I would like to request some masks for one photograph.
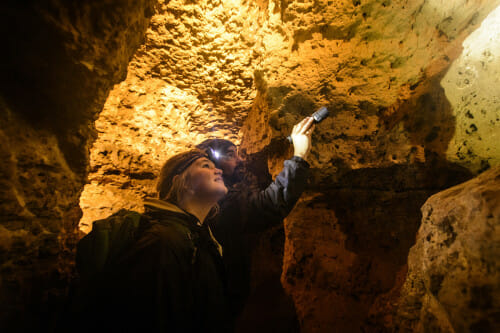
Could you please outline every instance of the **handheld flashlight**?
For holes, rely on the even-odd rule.
[[[311,117],[314,119],[313,122],[313,123],[317,124],[324,120],[324,119],[328,117],[329,113],[328,109],[327,108],[323,106],[315,112],[313,113]],[[293,143],[293,140],[291,136],[287,136],[287,140],[291,143]]]

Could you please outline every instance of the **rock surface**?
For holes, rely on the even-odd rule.
[[[499,96],[500,74],[500,10],[498,6],[482,23],[480,28],[473,32],[463,43],[464,49],[461,55],[451,66],[441,83],[451,104],[456,124],[455,134],[451,140],[446,154],[448,159],[466,167],[476,172],[486,170],[489,166],[498,164],[500,157],[500,146],[496,143],[500,141],[500,100]]]
[[[422,165],[410,167],[396,167],[353,171],[343,176],[338,182],[338,187],[325,190],[321,193],[309,193],[303,197],[285,221],[285,233],[286,237],[282,281],[286,291],[292,295],[303,332],[367,332],[392,330],[394,323],[393,316],[400,289],[405,277],[408,251],[413,244],[420,220],[419,208],[430,195],[453,180],[468,177],[459,169],[453,174],[449,165],[428,167]],[[434,179],[440,179],[443,184],[438,184]]]
[[[259,61],[256,29],[265,18],[258,4],[241,4],[237,1],[202,1],[196,2],[175,0],[171,1],[159,1],[144,43],[139,49],[129,65],[127,78],[113,89],[96,124],[96,128],[100,133],[91,152],[91,167],[90,184],[86,186],[81,199],[81,206],[84,212],[81,224],[82,231],[88,231],[92,221],[109,215],[122,207],[141,210],[141,197],[154,194],[154,180],[163,162],[174,154],[189,148],[209,137],[224,137],[239,143],[240,139],[239,128],[251,105],[255,92],[253,85],[253,71]]]
[[[281,170],[283,160],[292,153],[283,140],[295,123],[322,105],[327,105],[333,114],[316,129],[310,161],[313,173],[308,195],[285,222],[285,230],[273,230],[263,236],[254,260],[253,308],[258,307],[273,284],[277,296],[279,274],[275,266],[284,261],[283,281],[286,291],[292,296],[302,331],[368,330],[387,329],[393,325],[393,312],[405,274],[407,256],[420,222],[420,207],[428,196],[470,178],[470,171],[447,162],[447,152],[457,130],[454,110],[441,83],[449,67],[462,51],[462,42],[500,2],[462,1],[436,4],[432,1],[261,1],[255,2],[206,0],[197,2],[174,0],[159,2],[146,35],[146,40],[129,64],[127,78],[113,89],[96,124],[99,134],[91,153],[91,174],[80,201],[84,214],[79,227],[88,232],[92,221],[102,218],[123,207],[142,210],[141,197],[154,194],[155,178],[162,163],[170,156],[210,137],[223,137],[236,142],[256,169],[262,185]],[[247,326],[260,321],[249,311],[241,317]],[[325,238],[319,246],[309,243],[317,234]],[[274,254],[262,255],[266,249],[274,249]],[[286,247],[275,239],[284,239],[286,233]],[[282,313],[273,318],[293,318]],[[317,214],[310,207],[322,206]]]
[[[72,272],[73,250],[77,234],[75,227],[82,214],[77,205],[84,181],[83,175],[71,169],[64,155],[59,148],[57,135],[46,129],[35,129],[13,112],[0,99],[0,138],[3,144],[0,152],[3,161],[0,167],[1,180],[0,205],[0,330],[4,332],[22,332],[46,328],[53,324],[55,312],[60,305]],[[26,311],[31,311],[31,315],[26,315]]]
[[[498,258],[500,257],[500,167],[496,167],[467,182],[438,193],[428,199],[422,209],[423,216],[416,243],[411,249],[408,260],[408,275],[401,292],[401,302],[398,309],[399,328],[403,331],[432,332],[498,332],[500,328],[499,316],[500,302],[500,266]]]
[[[463,1],[439,5],[426,1],[348,1],[258,2],[206,0],[195,2],[175,0],[159,2],[143,44],[129,65],[127,78],[112,91],[96,124],[100,134],[92,150],[90,183],[84,190],[81,203],[84,213],[81,229],[88,232],[90,222],[106,216],[122,207],[140,209],[140,198],[153,192],[154,177],[163,161],[176,152],[191,147],[209,137],[224,137],[241,144],[242,150],[251,155],[277,145],[279,140],[289,134],[293,125],[321,105],[328,105],[333,114],[316,130],[311,162],[315,170],[315,184],[334,183],[339,174],[354,169],[425,163],[430,155],[444,159],[456,129],[453,110],[440,83],[449,65],[461,53],[463,40],[500,1]],[[281,168],[283,156],[270,156],[270,173],[275,176]],[[459,138],[455,145],[464,144]]]
[[[255,252],[252,300],[239,323],[240,331],[291,331],[297,319],[303,331],[384,331],[395,326],[393,314],[405,276],[408,250],[413,245],[420,218],[419,206],[430,196],[496,164],[499,159],[493,136],[498,128],[498,101],[494,90],[496,77],[481,75],[498,70],[496,53],[475,55],[476,45],[471,41],[464,59],[454,63],[462,51],[462,42],[500,2],[475,0],[443,1],[417,0],[315,1],[165,0],[68,2],[59,0],[18,2],[9,0],[0,6],[6,14],[0,25],[6,38],[2,61],[0,135],[5,143],[0,149],[4,162],[0,167],[2,187],[0,191],[0,330],[5,331],[32,331],[51,326],[69,277],[79,216],[78,197],[91,171],[79,202],[84,214],[79,226],[88,232],[91,222],[123,207],[141,210],[141,197],[152,194],[157,172],[165,159],[210,137],[225,137],[239,144],[263,186],[269,182],[292,152],[283,140],[296,122],[323,104],[329,107],[333,115],[316,129],[311,157],[312,176],[308,191],[282,227],[261,235]],[[473,84],[461,87],[470,73],[459,74],[464,66],[480,68]],[[292,300],[283,294],[279,275]],[[274,304],[265,300],[272,295]]]
[[[80,194],[86,181],[90,146],[96,135],[93,122],[100,111],[111,87],[125,76],[130,57],[142,41],[153,7],[153,1],[129,1],[113,0],[101,2],[49,1],[7,1],[1,3],[3,46],[0,63],[2,75],[0,86],[0,153],[2,160],[0,169],[0,332],[39,332],[52,331],[58,311],[62,307],[69,280],[73,274],[74,248],[78,235],[77,225],[82,214],[78,205]]]

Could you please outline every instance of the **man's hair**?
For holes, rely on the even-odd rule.
[[[223,155],[231,147],[236,147],[236,145],[229,140],[221,139],[207,139],[201,143],[196,146],[196,148],[201,150],[205,152],[208,156],[211,161],[217,166],[219,166],[219,159],[213,153],[218,152]]]

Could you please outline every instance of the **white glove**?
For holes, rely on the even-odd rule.
[[[311,148],[311,136],[315,126],[313,123],[314,119],[311,117],[307,117],[293,127],[291,136],[293,141],[294,151],[294,155],[306,160]]]

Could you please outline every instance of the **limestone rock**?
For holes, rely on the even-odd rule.
[[[231,2],[209,1],[198,2],[174,0],[159,2],[146,35],[146,41],[137,52],[128,67],[127,78],[112,90],[96,123],[96,127],[100,134],[91,151],[91,183],[84,190],[80,204],[84,211],[80,226],[84,232],[89,232],[91,222],[109,215],[121,208],[132,208],[141,211],[141,199],[147,195],[154,195],[155,178],[163,162],[175,153],[188,149],[210,137],[223,137],[238,143],[241,139],[239,128],[255,95],[252,85],[253,69],[258,61],[253,52],[256,36],[253,32],[264,19],[264,14],[259,11],[259,7],[251,3],[239,5]]]
[[[279,14],[269,15],[268,28],[263,30],[274,43],[265,44],[262,62],[258,68],[260,87],[256,101],[263,101],[254,104],[242,129],[243,134],[242,147],[252,154],[268,146],[273,139],[277,140],[289,134],[293,125],[322,105],[328,106],[333,114],[316,129],[311,161],[314,167],[331,176],[339,171],[331,166],[340,164],[349,169],[385,166],[427,161],[424,151],[432,151],[444,156],[454,132],[453,111],[440,86],[440,81],[451,63],[460,53],[464,38],[477,27],[482,19],[500,3],[495,1],[484,3],[463,1],[435,4],[428,1],[360,1],[306,1],[281,3]],[[495,113],[495,105],[490,103],[492,118]],[[276,175],[279,170],[273,169],[271,174]],[[489,98],[495,100],[494,94],[488,94]]]
[[[316,1],[290,2],[190,1],[159,1],[145,40],[129,65],[127,78],[112,91],[96,124],[100,133],[91,154],[91,180],[112,185],[99,196],[97,191],[83,193],[81,205],[85,207],[82,227],[119,209],[116,200],[152,194],[154,180],[136,180],[133,174],[157,173],[162,162],[177,151],[189,148],[209,137],[224,137],[242,145],[242,150],[251,155],[266,149],[287,151],[286,144],[274,149],[290,132],[293,125],[321,105],[327,105],[333,114],[316,129],[311,157],[315,184],[332,183],[341,174],[350,170],[427,162],[430,154],[445,160],[446,150],[455,130],[451,107],[440,84],[444,72],[461,50],[461,42],[500,1],[465,1],[436,5],[425,1]],[[280,171],[282,155],[269,158],[270,173],[274,176]],[[110,163],[108,155],[124,157],[120,164]]]
[[[71,271],[71,256],[77,236],[78,196],[83,210],[82,229],[88,232],[91,222],[121,208],[141,209],[140,198],[154,193],[155,178],[163,160],[210,137],[222,137],[235,141],[254,166],[262,186],[279,172],[291,149],[283,140],[295,123],[322,105],[328,105],[333,115],[316,129],[311,157],[312,177],[307,195],[287,220],[283,283],[294,302],[303,331],[386,329],[392,327],[392,312],[402,283],[408,250],[413,243],[420,218],[419,207],[429,195],[469,178],[471,174],[453,163],[479,173],[497,162],[499,151],[492,146],[498,124],[495,106],[479,117],[483,105],[496,106],[495,79],[478,84],[487,94],[478,96],[464,79],[480,78],[466,66],[481,66],[483,72],[496,70],[494,53],[456,63],[467,69],[450,80],[461,84],[441,85],[448,69],[462,51],[462,42],[500,2],[467,0],[447,1],[310,0],[302,1],[185,0],[27,1],[6,0],[2,3],[4,44],[0,64],[2,68],[0,134],[5,144],[1,146],[0,233],[1,279],[0,283],[1,331],[31,331],[50,326],[54,318],[41,315],[61,305],[60,298]],[[258,248],[254,286],[275,286],[274,295],[280,294],[279,278],[283,235],[270,233],[261,237],[262,248]],[[446,89],[462,89],[467,97],[462,105],[449,97],[462,95]],[[24,321],[18,313],[36,308]],[[287,307],[280,320],[296,315]],[[468,107],[477,103],[479,110]]]
[[[86,232],[92,222],[124,207],[139,210],[141,197],[154,194],[155,177],[165,159],[210,137],[223,137],[239,144],[263,186],[281,170],[284,159],[290,157],[291,148],[284,140],[296,123],[322,105],[328,106],[333,114],[315,130],[310,161],[312,174],[308,197],[295,209],[286,222],[286,248],[283,283],[294,301],[303,331],[318,331],[386,329],[392,327],[392,313],[402,285],[408,251],[412,245],[421,219],[419,209],[428,196],[472,177],[470,172],[449,162],[447,152],[457,130],[454,110],[441,83],[449,67],[462,51],[462,42],[500,2],[481,0],[441,2],[419,0],[403,1],[263,1],[173,0],[158,2],[143,44],[130,62],[126,79],[112,90],[96,123],[99,134],[91,150],[91,172],[80,202],[84,214],[80,226]],[[256,278],[255,286],[263,285],[259,279],[276,282],[281,274],[264,259],[255,265],[270,274]],[[265,243],[255,253],[262,253],[278,245]],[[318,235],[323,237],[317,249],[309,239]],[[310,208],[320,206],[318,214]],[[276,239],[267,234],[262,239]]]
[[[21,2],[8,0],[1,3],[3,47],[1,55],[2,80],[0,84],[0,154],[3,159],[0,165],[0,284],[0,332],[52,331],[58,311],[64,306],[64,298],[73,274],[74,250],[79,234],[77,226],[82,214],[78,205],[80,194],[87,179],[89,148],[96,134],[93,123],[113,85],[123,78],[131,56],[142,41],[152,11],[153,1],[130,1],[114,0],[101,2],[49,1],[33,1]]]
[[[473,32],[463,43],[464,50],[460,57],[454,62],[443,79],[442,84],[452,108],[456,124],[456,130],[447,150],[447,158],[476,172],[483,171],[493,165],[497,165],[500,160],[500,146],[496,143],[500,141],[500,102],[499,98],[500,72],[500,9],[498,6],[482,23],[480,28]]]
[[[336,188],[322,189],[322,193],[309,193],[303,196],[292,212],[285,220],[285,249],[282,279],[285,290],[293,297],[302,332],[355,332],[390,331],[394,326],[394,312],[406,271],[407,254],[414,241],[420,220],[419,209],[428,197],[454,180],[467,179],[468,175],[458,168],[453,174],[447,165],[435,166],[431,170],[422,165],[418,167],[398,167],[351,171],[338,179]],[[440,178],[441,185],[435,180]]]
[[[418,332],[498,332],[500,328],[498,317],[500,309],[500,266],[498,258],[500,257],[500,167],[496,167],[465,183],[456,186],[434,195],[428,199],[422,209],[423,216],[416,243],[411,249],[408,260],[408,274],[401,292],[401,301],[398,311],[399,329]]]

